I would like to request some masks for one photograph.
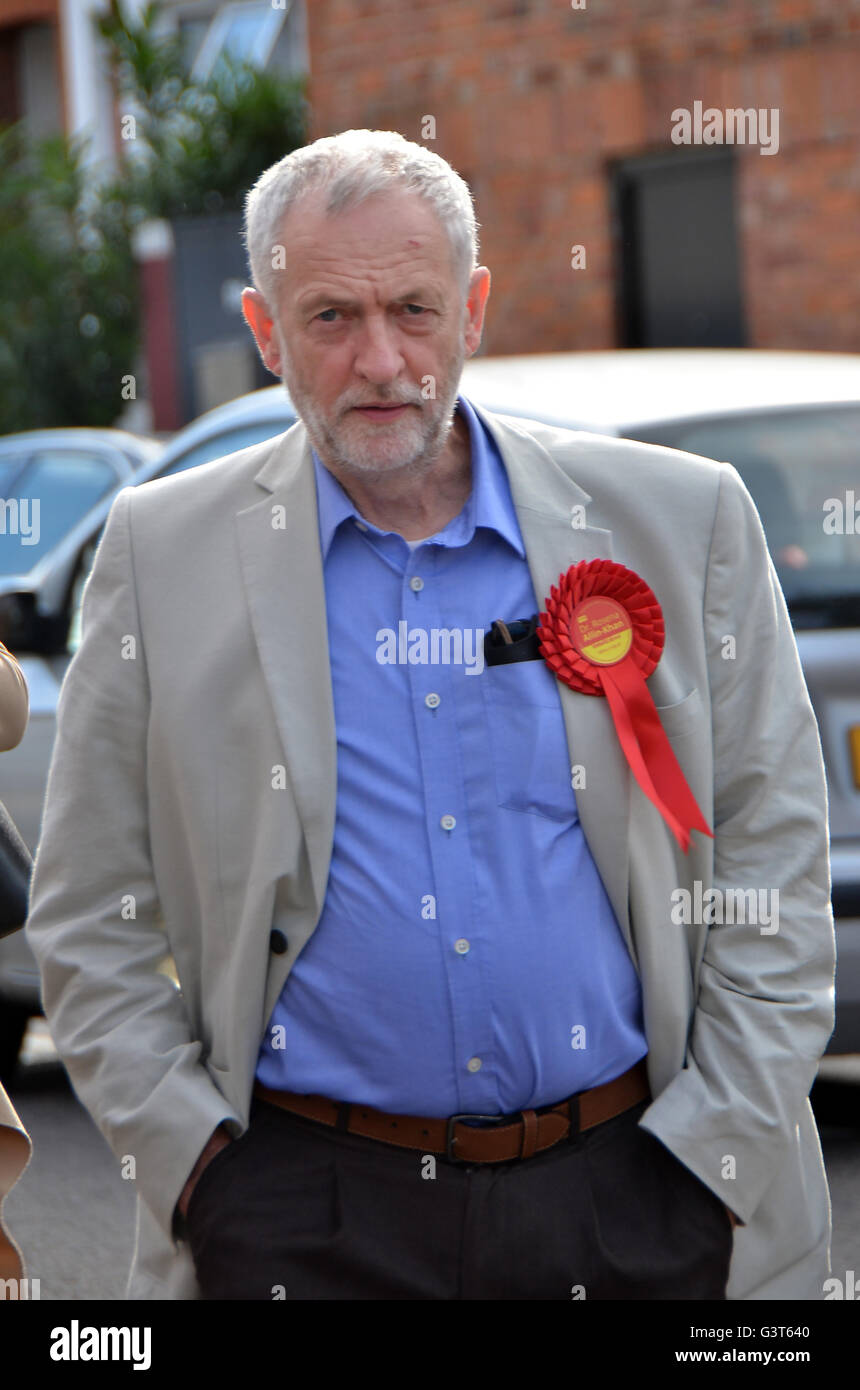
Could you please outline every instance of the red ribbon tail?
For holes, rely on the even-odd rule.
[[[626,660],[614,666],[598,668],[600,679],[607,697],[621,745],[638,785],[660,812],[684,852],[689,850],[691,830],[695,829],[711,837],[713,833],[701,812],[670,744],[642,674],[632,661]]]

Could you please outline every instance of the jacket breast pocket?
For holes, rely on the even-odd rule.
[[[695,726],[697,721],[703,714],[702,700],[698,688],[694,688],[688,695],[681,700],[669,706],[656,707],[663,729],[669,739],[679,738],[690,732]]]
[[[543,661],[525,661],[485,668],[481,677],[488,728],[497,802],[503,808],[536,815],[564,823],[571,823],[578,819],[564,722],[555,678]]]

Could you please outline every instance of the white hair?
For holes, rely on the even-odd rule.
[[[253,282],[272,309],[277,305],[276,275],[273,258],[284,216],[306,193],[327,190],[326,215],[360,204],[372,195],[402,188],[420,195],[432,208],[450,237],[454,267],[465,297],[478,254],[478,225],[468,184],[441,156],[393,131],[355,129],[319,139],[290,153],[262,173],[245,198],[244,236]]]

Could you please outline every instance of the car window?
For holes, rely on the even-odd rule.
[[[103,497],[116,485],[119,477],[107,458],[77,450],[53,448],[34,453],[26,469],[14,479],[8,494],[4,494],[7,530],[11,529],[10,498],[16,503],[14,520],[20,544],[13,547],[4,546],[0,558],[0,574],[26,573]]]
[[[860,406],[828,406],[780,410],[654,426],[636,432],[634,437],[734,464],[756,503],[785,596],[797,625],[825,626],[860,625],[860,515],[855,522],[854,503],[860,501],[856,444],[860,434]]]
[[[167,465],[157,476],[168,476],[216,459],[282,433],[295,422],[295,415],[286,413],[282,419],[271,419],[264,421],[250,421],[243,425],[227,429],[193,446]]]

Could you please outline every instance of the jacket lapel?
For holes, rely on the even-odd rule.
[[[252,624],[285,755],[287,772],[305,833],[318,916],[325,896],[334,832],[336,797],[336,740],[329,658],[325,597],[313,461],[305,428],[300,422],[290,429],[254,479],[263,492],[261,499],[236,515],[241,568]]]
[[[591,497],[573,481],[541,444],[507,417],[504,421],[470,403],[497,441],[507,472],[539,609],[561,574],[578,561],[612,557],[612,531],[586,524]],[[582,827],[633,960],[636,958],[629,916],[629,864],[630,774],[605,698],[580,694],[559,682],[559,688],[571,763],[584,766],[586,786],[577,791],[577,804]]]

